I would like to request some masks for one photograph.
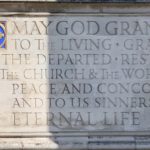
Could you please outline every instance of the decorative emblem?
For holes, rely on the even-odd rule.
[[[6,48],[6,29],[5,24],[7,23],[3,22],[0,22],[0,48]]]

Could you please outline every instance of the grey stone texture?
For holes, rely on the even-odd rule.
[[[15,134],[11,134],[7,129],[7,132],[1,132],[0,143],[0,150],[14,150],[18,149],[27,150],[59,150],[94,150],[140,150],[150,150],[150,132],[143,132],[137,131],[133,133],[129,132],[108,132],[104,134],[103,132],[87,132],[78,134],[77,132],[67,132],[65,134],[58,132],[54,132],[52,135],[50,130],[45,134],[38,132],[33,132],[34,127],[28,134],[26,131],[28,130],[21,130],[25,132],[22,132],[17,131]],[[55,15],[67,15],[65,16],[73,15],[75,16],[84,15],[88,16],[89,15],[97,14],[104,17],[108,16],[117,16],[121,17],[130,15],[130,19],[143,17],[147,17],[146,21],[150,20],[149,19],[150,9],[150,0],[144,1],[140,0],[126,1],[108,1],[100,0],[102,1],[95,0],[75,1],[68,0],[64,1],[60,0],[44,0],[43,3],[38,2],[43,0],[32,0],[33,1],[38,1],[35,3],[30,0],[22,0],[23,2],[19,2],[20,0],[16,0],[17,2],[9,2],[4,0],[1,3],[0,11],[1,13],[1,21],[4,21],[16,18],[20,21],[24,18],[25,19],[30,18],[30,20],[39,19],[50,16],[50,14]],[[3,97],[9,96],[9,92],[2,92],[5,90],[3,89],[10,90],[1,85],[1,91],[0,93],[6,95]],[[0,50],[1,54],[9,52],[11,51],[5,50]],[[24,35],[20,37],[21,38],[27,38],[32,35]],[[7,104],[8,100],[1,99],[1,103],[3,101]],[[19,72],[25,67],[21,66]],[[5,108],[2,104],[1,111]],[[76,4],[68,3],[70,2],[77,2]],[[10,50],[14,51],[14,48],[10,48]],[[60,2],[58,3],[49,3],[51,2]],[[9,25],[8,32],[11,28]],[[12,34],[12,38],[16,37]],[[17,40],[19,37],[18,35],[16,36]],[[137,36],[138,40],[141,36]],[[144,111],[143,113],[149,117]],[[2,119],[2,123],[6,122]],[[7,128],[11,131],[10,127]],[[97,3],[101,1],[103,3]],[[36,32],[39,30],[35,30],[35,34]],[[9,44],[11,43],[9,38]],[[10,69],[14,69],[11,66]],[[149,125],[147,122],[145,125]],[[4,126],[5,129],[8,126]],[[19,64],[16,68],[18,69]],[[29,67],[34,67],[30,65]],[[31,49],[32,51],[35,49]],[[143,120],[146,122],[147,120]],[[25,51],[22,52],[25,53]],[[5,114],[8,115],[8,113]]]
[[[20,2],[22,1],[31,2],[35,1],[33,2],[42,2],[57,3],[149,3],[150,1],[150,0],[14,0],[16,1],[12,0],[0,0],[0,2],[5,2],[3,1],[8,2]]]
[[[150,2],[150,0],[57,0],[57,2],[89,2],[93,3],[94,2],[99,3],[103,2],[101,3],[135,3],[133,2],[139,3],[143,3],[144,2],[145,3]]]

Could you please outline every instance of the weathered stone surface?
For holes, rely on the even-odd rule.
[[[149,40],[148,36],[149,30],[149,25],[147,21],[150,17],[122,17],[108,16],[104,17],[96,15],[90,16],[81,16],[53,16],[37,18],[27,17],[2,18],[1,27],[5,27],[6,34],[5,37],[7,39],[1,48],[1,97],[1,119],[0,123],[1,127],[1,136],[12,135],[17,136],[21,134],[23,136],[30,135],[35,136],[48,135],[55,136],[55,131],[59,135],[60,130],[65,135],[69,130],[71,135],[75,131],[78,136],[82,135],[82,131],[94,134],[94,130],[98,134],[102,134],[101,131],[105,131],[108,135],[110,130],[114,134],[137,134],[135,131],[139,132],[138,134],[142,134],[148,133],[149,129],[149,100],[147,96],[149,93],[149,82],[147,82],[149,75],[149,71],[148,67],[149,61]],[[86,136],[85,148],[88,140],[90,148],[96,148],[102,141],[94,143],[95,139],[91,142]],[[60,144],[63,137],[56,140]],[[78,139],[77,143],[81,140],[83,145],[83,139]],[[71,147],[75,145],[67,142]],[[137,37],[141,34],[141,38]],[[80,146],[77,144],[78,149]],[[132,143],[134,148],[134,142]]]
[[[116,136],[113,137],[93,136],[86,138],[88,137],[68,137],[64,136],[66,137],[59,137],[54,139],[50,138],[40,138],[36,137],[24,138],[6,138],[0,138],[0,149],[4,150],[5,149],[9,149],[13,150],[20,149],[25,149],[36,150],[34,149],[40,150],[44,149],[45,150],[53,149],[70,150],[82,150],[80,149],[89,150],[93,149],[106,150],[131,150],[149,150],[150,144],[149,145],[150,142],[149,137],[132,137],[128,136],[124,137],[120,136],[116,137]]]
[[[0,22],[0,36],[3,38],[3,28],[6,32],[5,39],[0,39],[1,46],[0,53],[0,86],[1,90],[0,95],[1,99],[0,104],[0,149],[84,149],[113,149],[117,150],[122,149],[138,149],[142,150],[150,148],[149,141],[149,91],[149,34],[150,30],[149,23],[149,17],[146,13],[149,9],[140,8],[136,9],[124,8],[124,10],[128,10],[135,13],[134,15],[121,15],[111,14],[114,10],[106,7],[101,8],[94,5],[90,5],[83,9],[83,4],[78,11],[88,12],[106,12],[109,14],[70,14],[57,14],[49,15],[48,13],[14,13],[14,9],[20,4],[18,3],[9,14],[3,12]],[[75,7],[68,9],[68,6],[63,4],[60,12],[71,11],[78,12]],[[47,11],[50,5],[41,4],[41,10]],[[22,6],[24,12],[28,10],[26,6],[32,7],[30,3]],[[60,5],[54,4],[58,7],[54,11],[51,6],[49,11],[56,12]],[[116,12],[127,13],[122,11],[122,8],[117,8]],[[140,15],[136,14],[139,10],[146,14]],[[38,8],[30,10],[34,12]],[[5,12],[6,5],[2,11]]]
[[[14,2],[19,1],[28,1],[33,2],[31,1],[44,2],[64,2],[79,3],[84,3],[88,2],[93,3],[134,3],[132,2],[137,3],[149,3],[150,1],[150,0],[17,0]],[[6,0],[0,0],[3,1],[8,1]],[[11,1],[15,1],[13,0],[8,0]]]
[[[58,15],[38,18],[30,17],[23,17],[1,18],[1,46],[0,63],[1,67],[0,72],[1,91],[0,95],[1,99],[1,107],[0,127],[1,131],[13,133],[24,132],[31,134],[31,132],[45,134],[56,132],[89,132],[114,132],[115,134],[126,133],[135,134],[135,132],[141,132],[142,134],[149,133],[150,124],[149,113],[150,101],[149,99],[150,89],[149,77],[150,79],[149,56],[149,35],[150,31],[149,24],[149,17],[115,16],[89,15],[83,16],[84,15],[74,16]]]
[[[97,2],[108,3],[127,3],[140,2],[150,2],[150,0],[57,0],[57,2],[84,2],[82,3],[87,2],[96,2],[99,3]]]

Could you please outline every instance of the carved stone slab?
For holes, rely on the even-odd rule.
[[[34,135],[38,134],[42,135],[46,135],[66,133],[95,134],[149,134],[150,126],[150,56],[150,25],[149,16],[137,17],[139,16],[133,16],[87,15],[57,15],[53,16],[33,17],[3,17],[0,21],[0,71],[0,129],[1,135],[24,135],[29,134]]]

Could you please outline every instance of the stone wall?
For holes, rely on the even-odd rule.
[[[36,2],[21,2],[1,2],[0,13],[1,11],[0,28],[0,90],[0,149],[58,149],[71,150],[75,149],[126,150],[150,150],[150,139],[149,98],[150,90],[149,78],[150,70],[149,65],[150,41],[149,37],[150,31],[149,19],[150,7],[150,3],[132,3],[135,2],[149,2],[147,1],[123,1],[127,3],[111,3],[114,2],[124,2],[122,1],[95,1],[100,3],[81,3],[78,1]]]

